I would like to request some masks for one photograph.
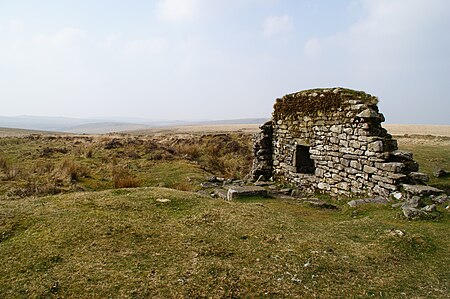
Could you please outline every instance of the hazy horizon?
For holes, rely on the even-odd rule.
[[[1,116],[25,115],[93,119],[192,120],[217,120],[259,118],[269,118],[276,98],[292,92],[319,87],[342,87],[363,90],[380,98],[379,108],[386,118],[386,123],[411,124],[449,124],[450,100],[446,92],[450,83],[450,2],[445,0],[340,0],[334,1],[298,0],[137,0],[130,2],[100,0],[96,1],[81,1],[52,0],[42,2],[24,1],[0,1],[0,90]]]

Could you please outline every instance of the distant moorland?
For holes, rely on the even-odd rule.
[[[251,133],[257,129],[257,125],[210,125],[164,128],[118,134],[80,135],[6,129],[0,129],[0,146],[0,258],[3,262],[0,271],[0,298],[81,298],[146,298],[150,297],[167,298],[193,297],[198,298],[248,297],[331,298],[447,298],[450,291],[450,258],[448,254],[450,218],[446,202],[437,206],[439,217],[432,220],[408,221],[390,204],[381,206],[373,204],[352,208],[347,205],[348,198],[334,198],[320,194],[291,198],[249,198],[229,202],[211,197],[203,183],[216,176],[225,179],[243,179],[250,169],[252,161]],[[450,139],[440,127],[431,132],[424,128],[416,128],[398,136],[399,148],[412,151],[422,170],[430,176],[430,185],[443,189],[450,195],[450,178],[435,178],[432,173],[437,169],[450,169]],[[336,208],[328,209],[311,205],[310,200],[321,200]],[[387,127],[395,135],[395,127]]]

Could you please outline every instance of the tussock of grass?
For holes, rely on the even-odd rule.
[[[140,186],[140,181],[136,178],[130,175],[130,174],[126,169],[122,168],[117,168],[117,167],[113,169],[113,174],[114,188],[135,188]]]
[[[41,196],[47,194],[80,190],[94,191],[115,188],[127,188],[143,186],[164,186],[187,191],[198,190],[200,182],[207,176],[215,175],[238,178],[242,178],[249,172],[252,158],[250,136],[242,134],[214,134],[212,135],[185,135],[180,137],[166,136],[153,137],[120,135],[116,136],[46,136],[34,135],[20,138],[14,137],[2,138],[0,142],[2,146],[2,155],[0,159],[1,179],[5,182],[0,188],[0,195],[16,198],[34,195]]]
[[[0,156],[0,169],[3,170],[3,171],[8,169],[8,164],[5,158]]]

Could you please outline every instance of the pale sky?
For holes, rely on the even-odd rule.
[[[150,119],[182,120],[269,117],[276,98],[303,89],[340,86],[366,91],[380,98],[380,109],[385,115],[387,123],[411,123],[450,124],[450,0],[152,0],[0,0],[0,116],[29,115],[81,117],[132,117]]]

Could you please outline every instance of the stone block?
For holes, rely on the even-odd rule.
[[[357,114],[357,117],[364,118],[377,118],[379,117],[379,113],[378,112],[368,108]]]
[[[315,171],[315,175],[318,177],[323,177],[324,175],[324,170],[320,168],[316,168]]]
[[[407,175],[413,183],[418,184],[423,184],[429,181],[429,177],[427,174],[419,172],[412,172]]]
[[[388,202],[388,200],[386,198],[382,197],[377,197],[373,198],[368,198],[353,200],[347,203],[350,207],[355,207],[367,204],[387,204]]]
[[[356,160],[352,160],[351,162],[350,160],[350,167],[351,167],[358,170],[362,170],[362,164],[360,162]]]
[[[366,165],[365,164],[363,170],[365,173],[372,174],[373,174],[377,172],[378,170],[377,168]]]
[[[375,152],[383,152],[384,149],[383,142],[384,141],[378,140],[368,144],[368,151]]]
[[[410,193],[408,194],[418,195],[422,196],[439,194],[443,193],[443,191],[439,189],[430,186],[420,185],[415,185],[403,184],[402,186],[405,192]]]
[[[259,196],[263,197],[267,197],[267,191],[265,188],[256,186],[249,186],[243,187],[239,186],[235,186],[233,187],[229,187],[227,194],[227,200],[232,200],[241,197]]]
[[[379,168],[380,170],[385,171],[397,173],[399,173],[403,171],[405,167],[405,164],[398,162],[390,162],[386,163],[375,163],[375,167]]]
[[[317,189],[325,190],[329,189],[329,185],[327,183],[321,182],[319,183],[318,183],[317,187],[319,188]]]

